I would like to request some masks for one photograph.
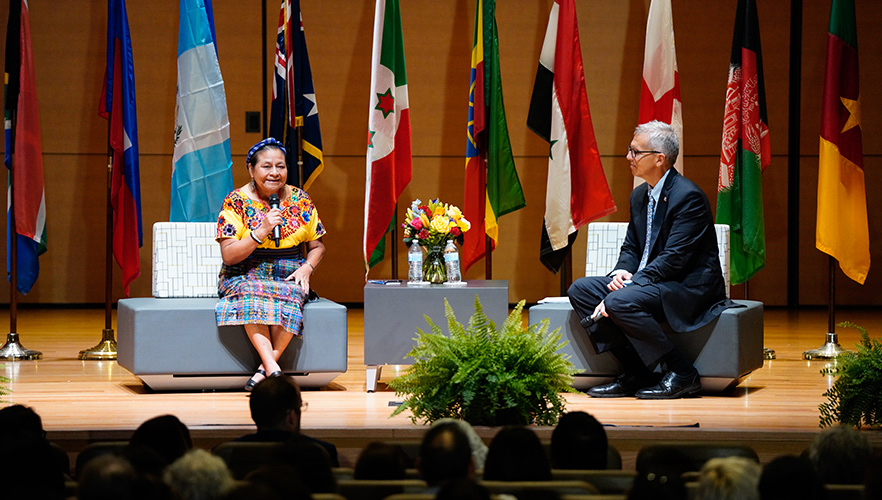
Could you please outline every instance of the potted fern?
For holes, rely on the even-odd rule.
[[[857,328],[861,333],[861,339],[856,352],[845,353],[837,357],[834,364],[823,369],[820,373],[838,376],[832,387],[823,394],[828,400],[820,405],[820,427],[831,426],[840,423],[856,426],[879,427],[882,423],[882,340],[870,338],[866,329],[849,322],[842,322],[837,326]]]
[[[458,322],[450,305],[445,298],[445,308],[449,334],[444,336],[439,326],[426,316],[430,331],[418,330],[415,347],[409,353],[416,361],[404,374],[392,380],[389,385],[399,395],[405,396],[404,402],[393,412],[393,416],[410,409],[414,424],[421,420],[429,423],[444,417],[463,419],[474,425],[554,425],[566,408],[562,392],[577,393],[571,386],[575,369],[568,357],[557,351],[567,343],[560,341],[559,329],[548,335],[548,321],[524,328],[522,321],[523,300],[518,303],[499,329],[485,316],[480,301],[476,295],[474,313],[466,327]]]

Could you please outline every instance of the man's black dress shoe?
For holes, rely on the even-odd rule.
[[[687,376],[685,377],[678,375],[672,371],[668,371],[662,378],[660,382],[654,386],[636,391],[636,397],[639,399],[675,399],[699,392],[702,387],[699,374],[697,373],[693,376]]]
[[[643,378],[627,373],[623,373],[619,375],[610,383],[593,387],[586,392],[589,396],[602,398],[623,397],[633,396],[638,390],[646,387],[650,382]]]

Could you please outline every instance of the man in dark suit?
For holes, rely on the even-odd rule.
[[[580,278],[568,290],[570,300],[598,353],[612,351],[625,369],[612,383],[591,388],[587,394],[596,397],[636,396],[643,399],[673,399],[698,392],[701,388],[700,376],[692,363],[664,332],[660,324],[666,321],[675,332],[689,332],[715,319],[725,308],[735,305],[726,298],[713,218],[708,199],[699,187],[672,168],[680,151],[676,132],[664,122],[655,121],[639,125],[628,148],[627,158],[633,175],[647,181],[634,189],[630,198],[630,220],[618,262],[608,276]],[[661,360],[667,370],[657,385],[649,367]]]

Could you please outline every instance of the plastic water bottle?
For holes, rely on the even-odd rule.
[[[409,262],[408,279],[408,283],[419,283],[423,281],[422,275],[423,259],[423,253],[421,247],[418,242],[413,240],[408,251],[408,264]]]
[[[457,283],[461,282],[460,264],[458,251],[453,240],[448,240],[444,252],[444,257],[446,265],[447,283]]]

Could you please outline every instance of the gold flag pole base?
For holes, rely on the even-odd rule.
[[[42,352],[25,348],[20,344],[18,333],[8,333],[6,342],[0,350],[0,359],[7,360],[39,360],[42,356]]]
[[[102,339],[96,346],[79,352],[78,360],[113,360],[117,359],[117,344],[114,337],[114,329],[103,329]]]
[[[826,334],[826,341],[824,345],[816,349],[806,351],[803,353],[804,359],[808,360],[821,359],[834,359],[840,355],[851,351],[842,348],[838,342],[838,336],[835,332]]]
[[[775,350],[770,348],[764,347],[763,350],[763,359],[766,360],[772,360],[776,359],[776,354]]]

